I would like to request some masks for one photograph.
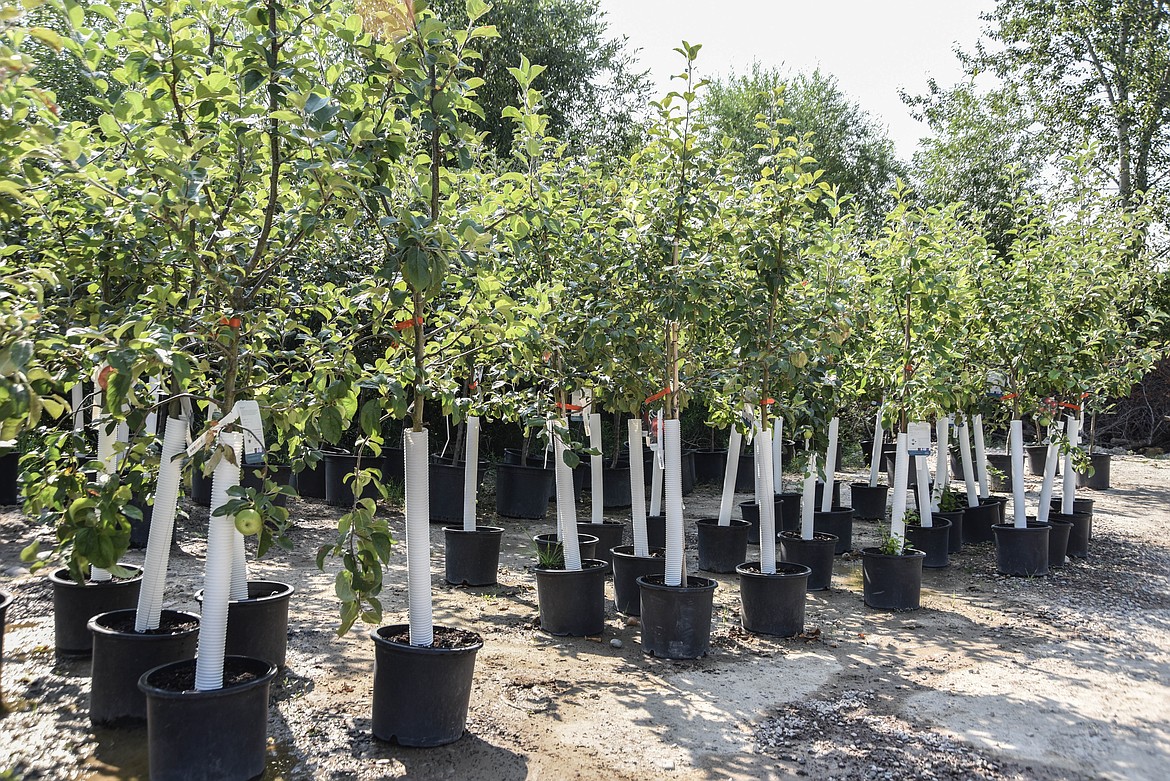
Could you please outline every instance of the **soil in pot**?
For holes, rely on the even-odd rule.
[[[863,549],[862,566],[864,602],[867,606],[878,609],[904,611],[919,609],[924,552],[910,548],[904,548],[902,554],[888,554],[876,547]]]
[[[1073,521],[1054,517],[1051,513],[1048,520],[1050,526],[1049,541],[1048,563],[1050,569],[1063,567],[1066,561],[1069,538],[1074,525]]]
[[[613,548],[613,569],[615,605],[617,612],[631,616],[639,616],[641,611],[641,599],[637,579],[645,575],[663,575],[665,568],[665,548],[651,548],[649,557],[634,556],[634,549],[632,545],[623,545]]]
[[[643,652],[663,659],[696,659],[709,652],[713,598],[717,583],[714,579],[699,577],[687,577],[685,586],[666,586],[664,576],[649,575],[640,577],[637,581],[641,591],[641,640]]]
[[[225,651],[228,655],[242,656],[269,661],[281,669],[285,666],[287,648],[289,603],[294,590],[291,585],[279,582],[254,580],[247,583],[249,597],[245,600],[233,600],[229,602],[228,623]],[[196,592],[196,599],[202,603],[203,591]]]
[[[594,558],[602,560],[608,564],[612,564],[612,558],[611,549],[622,544],[625,534],[626,526],[624,522],[613,520],[605,520],[600,525],[589,522],[578,522],[578,529],[579,535],[585,535],[598,538],[593,551],[588,557],[583,553],[583,558]]]
[[[1018,528],[1013,524],[996,524],[993,529],[995,535],[997,571],[1001,574],[1022,577],[1044,576],[1049,573],[1048,557],[1050,528],[1048,524],[1029,519],[1026,527]]]
[[[479,526],[473,531],[466,531],[461,527],[449,526],[444,529],[445,549],[445,580],[452,585],[482,586],[496,584],[503,527]]]
[[[542,567],[533,568],[536,578],[538,603],[541,629],[551,635],[581,637],[601,634],[604,628],[605,584],[610,568],[608,562],[583,557],[581,571]]]
[[[1097,490],[1106,490],[1110,488],[1110,477],[1111,455],[1099,453],[1090,455],[1090,463],[1094,470],[1091,476],[1086,473],[1076,473],[1077,486]]]
[[[800,634],[804,629],[807,582],[812,569],[803,565],[786,562],[776,562],[776,574],[763,574],[759,562],[746,562],[735,569],[740,578],[741,606],[741,622],[744,629],[753,633],[789,637]]]
[[[89,719],[93,724],[112,727],[145,723],[147,715],[146,699],[137,684],[143,674],[158,666],[194,658],[196,653],[199,615],[171,610],[161,610],[159,628],[140,633],[135,631],[136,608],[101,614],[90,619],[88,626],[93,638]]]
[[[837,538],[835,553],[841,555],[852,549],[853,509],[848,507],[834,506],[833,510],[826,512],[814,511],[814,531],[831,535]]]
[[[548,499],[553,486],[554,469],[537,466],[523,466],[515,464],[496,464],[496,509],[498,514],[505,517],[544,520],[548,511]]]
[[[920,566],[930,568],[943,568],[949,566],[949,554],[951,530],[951,522],[934,514],[933,519],[933,524],[930,528],[916,524],[907,524],[906,529],[906,539],[911,548],[922,551],[925,555]]]
[[[1076,558],[1087,558],[1091,541],[1093,514],[1079,511],[1069,515],[1054,511],[1049,514],[1049,521],[1068,521],[1072,523],[1066,547],[1066,556]]]
[[[429,506],[431,523],[458,523],[463,521],[464,513],[464,483],[466,471],[464,462],[457,465],[449,463],[432,462],[429,466]],[[480,462],[477,471],[477,492],[489,466],[487,462]]]
[[[564,563],[562,542],[557,539],[556,533],[546,533],[534,536],[533,540],[536,548],[538,560],[554,567],[562,567]],[[578,537],[580,552],[582,560],[596,558],[596,550],[600,538],[593,535],[579,532]]]
[[[780,536],[780,557],[784,562],[800,564],[810,568],[807,587],[809,591],[829,589],[831,583],[835,551],[838,541],[834,535],[825,533],[814,533],[813,538],[807,541],[797,532],[782,532]]]
[[[885,518],[887,505],[888,486],[884,485],[871,486],[867,483],[850,483],[851,504],[855,518],[869,520],[880,520]]]
[[[133,609],[137,606],[141,581],[141,569],[137,567],[123,567],[134,573],[131,577],[79,584],[70,577],[67,568],[61,568],[48,575],[52,585],[56,652],[62,656],[89,656],[92,652],[92,636],[88,627],[89,620],[97,615],[117,610]]]
[[[728,573],[735,572],[737,567],[745,561],[749,533],[752,527],[747,521],[732,519],[727,527],[719,525],[717,518],[701,518],[696,521],[699,570],[717,573]]]
[[[262,660],[228,655],[224,663],[224,688],[203,692],[194,690],[195,660],[186,660],[157,667],[141,676],[138,684],[147,700],[148,746],[151,781],[243,781],[257,777],[264,771],[267,758],[267,719],[270,685],[277,672],[276,666]]]

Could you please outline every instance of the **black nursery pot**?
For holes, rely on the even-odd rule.
[[[1090,513],[1077,511],[1070,515],[1054,511],[1049,514],[1049,521],[1068,521],[1072,523],[1066,547],[1066,556],[1076,558],[1087,558],[1091,539],[1093,515]]]
[[[19,503],[18,477],[19,473],[19,453],[11,452],[0,455],[0,506],[15,505]]]
[[[785,562],[777,562],[775,574],[763,574],[759,562],[747,562],[736,567],[735,571],[740,577],[741,607],[741,622],[744,629],[753,633],[789,637],[800,634],[804,628],[807,582],[812,570],[807,566]]]
[[[358,466],[359,456],[341,453],[327,453],[324,458],[325,468],[325,493],[326,503],[332,506],[349,507],[354,503],[353,479],[346,479]],[[363,454],[361,458],[361,469],[376,469],[381,473],[382,461],[369,454]],[[367,485],[363,496],[373,498],[375,494],[373,487]]]
[[[1073,512],[1093,515],[1094,500],[1089,498],[1074,498],[1073,503]],[[1062,512],[1062,499],[1059,497],[1053,497],[1050,502],[1051,510],[1055,512]]]
[[[854,516],[859,519],[872,520],[879,520],[885,518],[889,486],[883,485],[871,486],[867,483],[850,483],[851,504]]]
[[[608,564],[612,564],[612,558],[611,549],[622,544],[625,532],[625,525],[622,521],[606,520],[599,524],[581,522],[577,523],[579,535],[593,536],[597,539],[593,550],[588,557],[603,560]]]
[[[388,485],[405,486],[405,448],[383,448],[381,466],[383,481]]]
[[[649,575],[638,578],[637,582],[641,591],[641,642],[643,652],[663,659],[696,659],[709,652],[713,598],[717,583],[714,579],[699,577],[687,577],[685,586],[666,586],[664,576]]]
[[[137,567],[125,567],[135,573],[129,579],[79,584],[70,578],[67,568],[61,568],[48,575],[52,584],[56,653],[62,656],[89,656],[92,652],[92,636],[88,627],[89,620],[97,615],[113,611],[136,608],[141,584],[141,569]]]
[[[943,568],[949,566],[949,554],[951,530],[951,522],[934,514],[932,526],[908,525],[906,529],[906,540],[910,547],[922,551],[925,555],[920,566],[928,568]]]
[[[775,494],[774,516],[776,528],[776,532],[798,530],[800,523],[800,508],[801,494],[789,492]],[[744,520],[752,526],[748,534],[748,545],[759,545],[760,541],[758,504],[753,500],[746,502],[740,503],[739,507]]]
[[[583,557],[582,570],[572,570],[535,567],[533,571],[536,577],[538,603],[541,629],[551,635],[583,637],[601,634],[604,628],[605,586],[606,578],[610,570],[608,563],[599,559],[587,559]]]
[[[1001,574],[1022,577],[1044,576],[1049,573],[1048,557],[1050,528],[1048,524],[1029,520],[1026,527],[1018,528],[1012,524],[997,524],[992,528],[995,534],[997,571]]]
[[[1091,476],[1081,472],[1076,473],[1077,486],[1097,490],[1106,490],[1110,488],[1111,454],[1090,454],[1090,462],[1094,471]]]
[[[110,727],[146,722],[147,714],[146,699],[137,683],[144,673],[162,665],[195,658],[197,643],[199,616],[192,613],[169,610],[161,610],[159,629],[145,634],[134,631],[136,609],[114,611],[93,617],[88,623],[93,645],[90,703],[89,715],[92,724]]]
[[[1066,559],[1069,540],[1074,524],[1071,519],[1067,520],[1062,518],[1052,517],[1057,514],[1052,513],[1047,520],[1050,526],[1048,560],[1050,569],[1063,567]]]
[[[198,506],[209,508],[211,503],[212,481],[212,477],[204,474],[201,466],[197,466],[192,469],[191,478],[191,501]]]
[[[1011,471],[1011,454],[987,454],[986,459],[989,467],[996,469],[1002,475],[990,474],[990,486],[992,490],[1009,492],[1013,490],[1012,486]]]
[[[307,498],[325,500],[325,466],[322,458],[312,466],[305,465],[301,471],[293,473],[290,483],[302,499]]]
[[[717,450],[700,449],[695,451],[693,456],[695,471],[695,480],[697,484],[716,484],[721,485],[725,475],[727,459],[727,449]]]
[[[473,680],[476,655],[483,646],[482,638],[477,634],[466,632],[468,642],[453,648],[413,646],[389,639],[408,632],[408,625],[398,624],[379,628],[371,633],[375,648],[372,720],[372,732],[375,738],[405,746],[429,747],[449,744],[459,739],[464,733]],[[437,626],[433,629],[437,640],[445,633],[456,631]]]
[[[264,487],[263,466],[245,466],[241,471],[240,486],[253,488],[261,492]],[[268,464],[268,478],[278,486],[290,485],[292,481],[292,471],[290,466],[285,464]],[[274,501],[275,506],[286,507],[288,498],[285,494],[278,494]]]
[[[135,498],[131,500],[130,505],[137,508],[142,514],[141,519],[135,519],[129,516],[125,516],[130,524],[130,535],[129,548],[134,549],[141,549],[147,546],[149,539],[149,534],[153,513],[153,496],[149,500],[142,498]]]
[[[270,687],[278,669],[267,661],[229,655],[224,662],[224,682],[243,678],[241,682],[210,691],[195,691],[194,686],[195,660],[184,660],[157,667],[141,675],[137,686],[145,695],[147,709],[150,781],[241,781],[256,778],[264,772],[267,756],[267,717]]]
[[[963,541],[963,529],[965,514],[965,510],[960,509],[956,511],[933,513],[933,517],[937,519],[945,519],[950,522],[948,552],[950,554],[954,554],[961,553]],[[914,547],[921,549],[921,546],[915,545]],[[923,566],[930,566],[928,563]]]
[[[249,597],[245,600],[233,600],[229,602],[227,631],[225,653],[269,661],[281,669],[285,666],[287,648],[289,603],[294,590],[291,585],[279,582],[256,580],[247,583]],[[197,600],[202,602],[203,594],[202,589],[196,593]]]
[[[828,589],[831,584],[835,551],[838,541],[834,535],[825,533],[814,533],[813,538],[809,540],[804,539],[799,532],[786,532],[780,533],[780,557],[784,562],[800,564],[809,567],[811,571],[807,583],[807,589],[811,591]]]
[[[1042,444],[1038,445],[1032,445],[1024,447],[1029,470],[1033,476],[1043,477],[1046,465],[1048,446]],[[1060,475],[1060,466],[1058,460],[1056,474]]]
[[[905,611],[920,609],[922,570],[925,552],[906,547],[901,555],[884,554],[879,548],[866,548],[862,550],[863,597],[866,605],[877,609]]]
[[[554,469],[537,466],[524,466],[504,463],[496,465],[496,509],[498,514],[505,517],[544,520],[548,511],[548,501],[554,478]]]
[[[963,542],[972,544],[990,542],[994,539],[992,530],[993,526],[1002,522],[1002,503],[988,499],[981,501],[979,505],[974,507],[968,507],[963,510],[963,517],[961,533]]]
[[[838,539],[835,548],[835,555],[841,555],[852,549],[853,508],[834,505],[833,510],[826,512],[814,511],[814,531],[832,535]]]
[[[646,519],[648,549],[665,548],[666,542],[666,518],[663,513],[662,515],[649,515]]]
[[[817,481],[815,489],[814,500],[814,506],[819,509],[822,505],[825,484],[821,481]],[[832,493],[832,507],[836,508],[841,506],[840,495],[841,485],[841,481],[834,481]]]
[[[448,583],[455,585],[483,586],[496,584],[503,527],[479,526],[473,531],[466,531],[461,527],[444,527],[445,551],[445,578]]]
[[[563,545],[555,533],[545,533],[534,536],[533,540],[538,552],[538,557],[551,555],[556,557],[556,563],[563,565]],[[599,540],[595,535],[578,532],[578,543],[582,561],[596,557],[596,551]]]
[[[747,521],[733,519],[728,526],[720,526],[717,518],[701,518],[696,521],[697,531],[698,565],[700,570],[717,573],[728,573],[735,572],[737,567],[745,561],[750,525]]]
[[[750,453],[740,455],[737,470],[735,488],[735,492],[740,493],[747,493],[754,492],[755,488],[755,481],[754,474],[755,466],[754,455]]]
[[[431,523],[462,523],[464,510],[464,484],[466,473],[465,464],[436,463],[432,462],[429,466],[429,479],[430,493],[429,506]],[[477,491],[484,478],[488,465],[486,461],[478,464],[476,485]]]
[[[647,557],[635,556],[633,545],[623,545],[612,548],[615,607],[618,612],[625,615],[638,616],[641,611],[640,590],[636,580],[645,575],[663,575],[665,568],[665,552],[663,548],[650,548],[651,553],[658,554]]]
[[[603,468],[603,509],[617,509],[630,507],[632,500],[630,474],[628,466],[615,468],[607,467]]]

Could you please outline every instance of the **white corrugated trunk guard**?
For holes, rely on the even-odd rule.
[[[236,532],[232,516],[214,515],[214,511],[225,504],[229,498],[228,490],[240,483],[239,457],[243,439],[238,432],[222,432],[219,436],[220,444],[233,450],[237,457],[234,464],[223,456],[217,463],[213,474],[210,516],[204,581],[204,592],[199,630],[195,683],[197,691],[219,690],[223,685],[223,669],[231,585],[233,536]]]
[[[761,427],[757,433],[756,440],[757,444],[756,458],[758,478],[756,499],[759,513],[760,557],[761,572],[765,574],[776,574],[776,536],[772,460],[773,441],[768,429]]]
[[[554,451],[558,525],[563,549],[565,570],[579,571],[583,568],[577,528],[577,515],[573,492],[573,472],[565,462],[564,457],[567,448],[559,435],[554,433]],[[559,421],[558,425],[567,428],[567,421]]]
[[[893,493],[894,491],[891,513],[890,535],[896,542],[898,552],[902,552],[905,542],[905,519],[909,461],[907,433],[899,432],[896,439],[896,449]]]
[[[628,420],[628,438],[630,458],[630,472],[632,517],[634,548],[634,556],[649,557],[645,496],[643,450],[641,419],[636,417]]]
[[[429,509],[429,430],[415,431],[408,428],[404,433],[406,541],[407,553],[409,642],[413,646],[431,646],[433,642],[433,610],[431,590]]]
[[[1026,528],[1027,523],[1026,519],[1024,469],[1023,429],[1021,419],[1011,420],[1010,431],[1010,442],[1013,500],[1013,512],[1014,524],[1016,528]]]
[[[1046,523],[1050,517],[1051,501],[1055,479],[1055,473],[1060,459],[1059,450],[1059,439],[1064,431],[1064,423],[1056,420],[1049,429],[1049,444],[1047,449],[1044,474],[1039,500],[1037,515],[1037,520],[1042,523]]]
[[[957,433],[959,438],[960,452],[967,495],[968,507],[975,507],[979,506],[979,494],[974,471],[970,439],[970,432],[966,415],[959,420]]]
[[[665,454],[665,468],[664,472],[666,515],[666,541],[665,586],[683,586],[684,552],[683,523],[683,508],[681,484],[681,434],[680,421],[671,418],[663,423]]]
[[[720,526],[730,526],[731,516],[738,471],[738,466],[742,449],[742,434],[733,426],[730,431],[718,520]]]
[[[815,528],[815,491],[817,480],[816,452],[810,452],[808,456],[802,494],[801,514],[801,534],[803,539],[808,540],[813,539]]]
[[[839,418],[835,417],[830,420],[828,435],[829,439],[825,462],[824,490],[822,495],[821,512],[830,512],[833,508],[833,496],[835,484],[836,459],[839,425]]]
[[[603,444],[602,437],[601,414],[592,412],[589,416],[589,439],[591,449],[596,450],[598,455],[591,455],[591,524],[602,524],[604,520],[603,456],[602,451]]]
[[[464,531],[473,532],[477,527],[478,451],[479,447],[480,421],[479,416],[468,416],[466,424],[464,491],[463,525]]]
[[[175,457],[184,452],[188,428],[186,421],[168,417],[165,425],[155,497],[136,614],[135,632],[158,629],[167,572],[183,466],[182,460]]]

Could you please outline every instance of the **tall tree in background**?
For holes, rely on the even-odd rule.
[[[516,85],[507,68],[517,66],[522,56],[546,69],[534,86],[542,92],[549,134],[567,142],[573,152],[592,147],[615,153],[631,152],[640,134],[639,120],[647,104],[650,87],[647,72],[639,69],[625,37],[609,37],[604,11],[594,2],[583,0],[495,0],[482,23],[495,26],[500,37],[483,43],[480,61],[473,62],[474,74],[485,81],[475,92],[484,114],[470,119],[477,129],[488,133],[488,145],[507,160],[514,137],[514,123],[500,114],[504,107],[516,104]],[[456,27],[466,22],[465,0],[434,0],[431,5]]]
[[[811,133],[812,153],[823,172],[823,180],[839,187],[842,194],[852,195],[864,217],[874,221],[866,227],[875,228],[892,203],[889,192],[896,180],[907,173],[885,128],[842,91],[835,77],[820,70],[787,76],[777,69],[763,67],[757,61],[746,74],[732,74],[713,81],[703,102],[713,135],[731,137],[734,150],[742,155],[743,174],[753,177],[758,174],[764,149],[755,147],[767,140],[767,131],[757,126],[756,115],[764,115],[766,127],[775,126],[775,111],[790,121],[791,134],[799,138]],[[776,103],[770,95],[781,86],[784,90],[782,103]]]

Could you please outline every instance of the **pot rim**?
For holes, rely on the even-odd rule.
[[[934,518],[930,527],[926,527],[919,524],[906,524],[907,533],[910,529],[948,529],[953,525],[951,519],[943,517],[941,519],[937,514],[933,514]]]
[[[809,577],[812,572],[811,568],[805,565],[777,560],[776,565],[778,571],[774,573],[765,573],[748,569],[749,565],[760,566],[760,561],[749,561],[736,566],[735,573],[744,577],[762,579],[797,579],[801,577]],[[793,571],[779,572],[781,567],[789,568]]]
[[[142,566],[118,564],[125,569],[132,570],[136,573],[129,578],[119,580],[103,581],[87,581],[83,584],[79,584],[68,576],[68,567],[62,567],[49,572],[49,579],[54,585],[77,588],[105,588],[129,585],[142,579],[143,571]]]
[[[546,543],[563,544],[563,540],[556,539],[556,532],[537,534],[533,537],[533,541],[537,543]],[[578,533],[578,544],[586,544],[599,542],[599,538],[593,535]]]
[[[644,557],[633,554],[634,547],[631,543],[630,545],[621,545],[611,548],[610,551],[615,557],[643,560],[662,560],[665,555],[665,548],[651,548],[650,551],[662,551],[663,555],[659,557],[651,556]],[[628,553],[621,549],[628,549]]]
[[[1046,529],[1050,527],[1049,523],[1029,519],[1025,527],[1018,527],[1013,523],[992,524],[993,531],[1004,531],[1025,533],[1032,532],[1038,532],[1043,529]]]
[[[814,510],[814,519],[819,516],[827,516],[844,515],[848,512],[851,516],[853,512],[853,508],[848,506],[838,505],[840,506],[835,506],[829,511]]]
[[[450,533],[456,535],[464,534],[469,535],[481,534],[485,536],[491,535],[494,536],[500,536],[504,532],[504,528],[495,526],[477,524],[476,529],[468,531],[461,526],[444,526],[444,534]]]
[[[590,521],[578,522],[577,525],[579,528],[595,526],[625,526],[625,522],[623,521],[612,519],[604,519],[601,524],[595,524]]]
[[[236,655],[226,655],[225,666],[228,659],[241,659],[265,666],[266,670],[255,679],[241,684],[226,686],[219,689],[208,691],[189,690],[179,691],[164,689],[149,683],[148,679],[152,674],[171,667],[197,664],[195,659],[182,660],[165,664],[147,671],[138,679],[138,687],[147,697],[176,700],[203,700],[227,697],[268,685],[278,672],[277,666],[269,661],[256,658]]]
[[[290,584],[277,581],[263,580],[250,580],[246,581],[249,587],[253,585],[269,585],[280,587],[272,593],[257,597],[249,597],[243,600],[230,599],[228,604],[236,604],[241,603],[252,604],[263,603],[291,597],[295,592],[295,588]],[[204,590],[200,588],[195,594],[196,601],[202,602]]]
[[[926,553],[918,549],[910,547],[904,547],[902,554],[889,554],[885,553],[876,547],[869,547],[861,549],[864,557],[879,559],[889,559],[906,560],[926,557]]]
[[[800,532],[796,531],[786,530],[781,532],[776,536],[789,540],[794,540],[814,544],[820,544],[824,545],[835,544],[840,540],[837,536],[826,532],[814,532],[813,539],[805,539]]]
[[[369,635],[376,646],[380,645],[387,648],[391,648],[400,653],[412,653],[422,655],[444,655],[453,656],[476,652],[482,648],[484,644],[483,636],[476,632],[471,632],[478,639],[475,644],[460,648],[436,648],[432,646],[416,646],[395,642],[388,639],[382,634],[393,634],[409,630],[409,624],[395,624],[382,626],[370,631]],[[435,624],[433,628],[454,628]]]
[[[714,592],[718,586],[718,581],[700,576],[691,575],[686,578],[686,585],[672,586],[650,582],[648,578],[660,578],[664,579],[664,575],[638,576],[636,581],[640,588],[647,588],[652,590],[661,591],[693,593],[701,593],[707,591]]]
[[[110,611],[93,616],[87,623],[87,627],[92,634],[121,638],[134,638],[142,642],[157,642],[164,641],[178,637],[184,637],[199,632],[200,615],[186,611],[167,609],[162,609],[161,614],[170,613],[196,621],[196,627],[187,630],[166,634],[153,634],[139,633],[135,631],[124,632],[112,629],[101,624],[100,620],[113,615],[126,613],[137,614],[137,608],[129,608],[120,610]]]
[[[858,482],[853,482],[849,483],[850,488],[853,489],[874,490],[883,489],[887,491],[891,488],[889,485],[880,483],[875,486],[870,486],[868,481],[862,481]]]
[[[533,465],[511,464],[502,461],[495,464],[497,475],[501,469],[509,470],[532,471],[551,473],[555,471],[553,466],[546,467]]]
[[[720,526],[718,518],[700,518],[695,521],[695,524],[709,527]],[[732,518],[726,528],[741,527],[752,527],[751,523],[745,520]]]

